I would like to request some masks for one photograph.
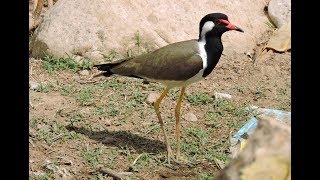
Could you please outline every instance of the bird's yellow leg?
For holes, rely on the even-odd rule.
[[[160,104],[162,100],[166,95],[170,89],[170,88],[167,87],[162,93],[159,98],[158,98],[154,104],[155,111],[158,119],[160,123],[162,131],[163,131],[165,141],[167,149],[167,156],[168,162],[170,165],[170,157],[172,153],[168,140],[165,129],[164,128],[164,124],[160,114],[159,107]]]
[[[177,102],[177,104],[175,110],[176,126],[176,130],[175,135],[176,133],[176,142],[177,146],[176,153],[176,159],[179,160],[180,158],[180,110],[183,97],[184,93],[186,88],[182,86],[179,98]]]

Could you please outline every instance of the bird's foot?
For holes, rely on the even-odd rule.
[[[174,158],[174,156],[170,147],[171,146],[167,147],[167,162],[169,167],[173,167],[175,165],[171,164],[172,161],[177,164],[181,164],[181,162]]]
[[[174,168],[175,165],[182,166],[186,166],[191,167],[195,166],[195,163],[193,163],[190,161],[186,159],[180,157],[177,159],[178,158],[174,158],[174,157],[171,153],[169,154],[168,152],[167,159],[168,165],[169,167]],[[172,165],[171,163],[171,159],[174,163]]]
[[[167,161],[169,165],[171,164],[170,162],[171,158],[174,162],[174,158],[170,145],[167,145]]]

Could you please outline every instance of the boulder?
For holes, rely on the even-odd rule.
[[[291,0],[271,0],[268,5],[268,14],[271,20],[276,26],[278,28],[282,27],[282,26],[291,22]]]
[[[242,54],[253,48],[256,44],[255,39],[269,28],[265,23],[269,20],[264,14],[263,9],[268,0],[257,0],[253,4],[251,0],[235,1],[224,1],[220,0],[208,1],[204,0],[192,1],[179,1],[161,0],[157,1],[135,0],[59,0],[45,14],[42,22],[35,31],[30,43],[30,53],[32,57],[42,57],[46,54],[52,55],[60,57],[71,55],[79,55],[90,58],[94,60],[102,60],[103,55],[111,51],[115,51],[120,54],[124,54],[131,48],[135,46],[137,35],[141,40],[141,45],[147,49],[152,50],[166,45],[170,43],[191,39],[198,38],[199,24],[200,19],[206,14],[216,12],[221,12],[228,15],[230,22],[242,28],[246,33],[232,32],[227,33],[223,36],[223,40],[225,49],[224,54],[228,54],[234,52]]]
[[[215,178],[218,180],[241,180],[264,179],[268,179],[291,180],[291,127],[285,123],[277,120],[269,116],[263,115],[258,115],[259,120],[258,127],[248,139],[243,149],[240,153],[236,158],[231,160],[223,170],[219,172],[218,176]]]

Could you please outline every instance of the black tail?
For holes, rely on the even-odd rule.
[[[102,75],[108,77],[112,75],[113,74],[110,70],[111,68],[117,65],[118,64],[100,64],[92,66],[95,67],[99,70],[102,71],[104,72],[102,72],[98,75],[95,76],[98,76]]]
[[[100,64],[92,66],[95,67],[99,70],[102,71],[108,71],[115,66],[119,64],[112,64],[106,63],[108,64]]]
[[[111,70],[112,68],[130,59],[131,59],[133,58],[129,58],[127,59],[123,59],[108,63],[104,64],[100,64],[92,66],[95,67],[99,70],[102,71],[105,71],[103,72],[96,76],[98,76],[102,74],[104,76],[108,77],[112,75],[113,74],[115,74],[111,72]]]

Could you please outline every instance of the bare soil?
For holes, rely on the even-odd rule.
[[[97,171],[98,164],[108,167],[118,172],[132,171],[131,179],[205,179],[218,173],[219,169],[213,160],[193,158],[189,149],[185,148],[188,153],[182,151],[182,156],[196,163],[193,167],[175,165],[171,167],[165,162],[166,149],[156,116],[152,107],[145,102],[146,97],[153,92],[160,93],[164,87],[158,83],[143,84],[140,80],[124,77],[99,78],[94,82],[82,83],[88,80],[89,76],[85,76],[69,71],[60,71],[50,74],[42,66],[42,60],[30,58],[30,73],[29,80],[44,84],[49,89],[35,90],[30,90],[30,132],[29,136],[30,148],[30,179],[113,179]],[[228,100],[237,106],[252,105],[269,108],[273,108],[290,111],[291,105],[291,52],[277,53],[270,51],[262,54],[258,53],[272,34],[272,29],[257,40],[257,46],[252,54],[233,54],[223,55],[215,70],[204,80],[191,85],[187,88],[186,96],[201,92],[214,97],[215,92],[232,94],[232,99]],[[190,139],[190,129],[203,130],[212,129],[208,134],[208,140],[205,145],[215,147],[223,142],[224,149],[228,148],[228,138],[244,124],[248,119],[236,118],[232,116],[225,122],[228,113],[212,118],[208,122],[207,116],[212,110],[214,101],[207,103],[196,105],[184,99],[181,110],[182,115],[190,112],[196,115],[198,119],[195,123],[182,119],[182,141],[187,144]],[[173,89],[161,104],[161,111],[173,149],[175,148],[174,132],[175,128],[174,112],[175,102],[179,94],[179,89]],[[87,88],[92,88],[94,101],[83,104],[80,93]],[[134,170],[130,169],[131,164],[140,153],[145,153],[144,158],[138,160]],[[229,122],[234,122],[236,126],[231,126]],[[104,83],[109,84],[101,88]],[[99,109],[104,111],[99,113]]]
[[[82,75],[78,72],[74,72],[67,70],[50,73],[43,67],[43,60],[30,58],[29,71],[29,80],[41,84],[41,88],[34,90],[30,89],[29,126],[29,179],[111,179],[113,178],[98,171],[99,166],[107,167],[117,172],[133,172],[127,179],[211,179],[219,172],[219,168],[213,159],[216,158],[223,162],[228,164],[230,153],[228,139],[254,114],[241,111],[245,107],[251,105],[290,111],[291,107],[291,52],[279,53],[271,51],[259,53],[271,36],[273,29],[271,29],[256,40],[257,44],[255,49],[245,54],[231,53],[236,51],[225,51],[213,72],[205,79],[187,87],[185,98],[182,103],[181,112],[182,116],[188,113],[196,114],[198,121],[188,121],[182,117],[181,130],[182,157],[194,163],[194,166],[178,165],[169,166],[166,160],[166,149],[158,121],[152,106],[146,103],[146,97],[151,93],[160,93],[165,88],[161,84],[155,83],[145,84],[140,80],[124,77],[98,78],[91,82],[88,78],[95,72],[90,70],[88,75]],[[173,151],[175,148],[175,127],[174,110],[179,93],[179,89],[172,89],[161,104],[161,111]],[[232,95],[232,99],[221,102],[215,96],[215,92],[226,93]],[[202,98],[200,103],[194,103],[187,98],[195,94],[206,94],[208,98]],[[135,159],[142,154],[135,165],[131,166]]]

